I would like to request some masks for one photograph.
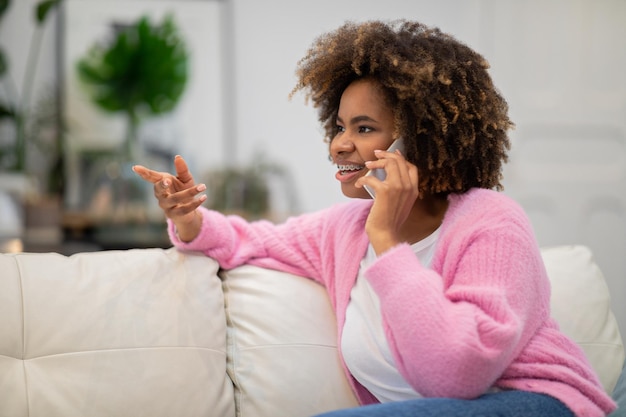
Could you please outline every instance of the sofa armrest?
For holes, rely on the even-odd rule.
[[[606,392],[611,394],[620,375],[625,357],[624,346],[617,321],[611,309],[609,290],[604,277],[593,257],[591,250],[584,246],[560,246],[542,249],[542,254],[552,288],[551,304],[552,314],[559,324],[562,331],[581,346],[594,369],[598,374]]]

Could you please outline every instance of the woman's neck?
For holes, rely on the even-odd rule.
[[[412,244],[417,242],[425,238],[434,232],[441,224],[448,207],[448,199],[444,196],[431,196],[420,198],[416,201],[407,220],[404,225],[402,236],[402,240]]]

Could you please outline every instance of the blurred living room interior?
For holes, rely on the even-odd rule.
[[[626,291],[626,78],[626,3],[622,0],[414,0],[319,0],[315,2],[236,0],[0,0],[0,251],[51,251],[67,254],[83,251],[169,246],[163,216],[146,184],[142,184],[128,168],[136,162],[161,170],[171,170],[174,154],[184,155],[197,179],[208,184],[208,205],[225,212],[280,221],[293,214],[320,209],[343,200],[314,109],[300,96],[288,97],[295,84],[295,66],[316,36],[349,20],[407,18],[437,26],[471,45],[489,60],[494,81],[508,101],[514,123],[510,161],[504,172],[505,191],[521,202],[530,217],[541,245],[584,244],[592,248],[614,291]]]

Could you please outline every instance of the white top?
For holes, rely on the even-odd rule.
[[[351,292],[351,298],[346,313],[346,318],[341,341],[342,354],[350,373],[382,403],[387,402],[413,399],[422,397],[404,379],[398,371],[388,345],[384,332],[379,300],[377,295],[363,275],[363,271],[376,259],[376,255],[370,244],[365,257],[362,261],[356,283]],[[411,246],[422,265],[429,267],[438,236],[438,229],[424,239]]]

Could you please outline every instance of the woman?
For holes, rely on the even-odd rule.
[[[311,277],[326,287],[337,316],[341,356],[350,382],[362,405],[381,403],[332,413],[328,416],[602,416],[616,408],[603,389],[581,350],[560,332],[549,311],[549,283],[532,229],[521,207],[499,192],[502,164],[507,160],[509,119],[507,105],[491,81],[484,58],[450,36],[414,21],[373,22],[349,23],[318,38],[299,65],[296,92],[304,89],[319,111],[343,193],[355,199],[318,212],[293,217],[278,226],[266,221],[249,223],[236,216],[227,217],[201,207],[205,185],[196,185],[182,157],[175,158],[176,175],[134,167],[139,176],[154,184],[157,200],[168,218],[171,239],[178,248],[202,251],[228,269],[247,262]],[[387,176],[382,180],[366,173],[381,168]],[[384,151],[393,144],[401,143],[403,151]]]

